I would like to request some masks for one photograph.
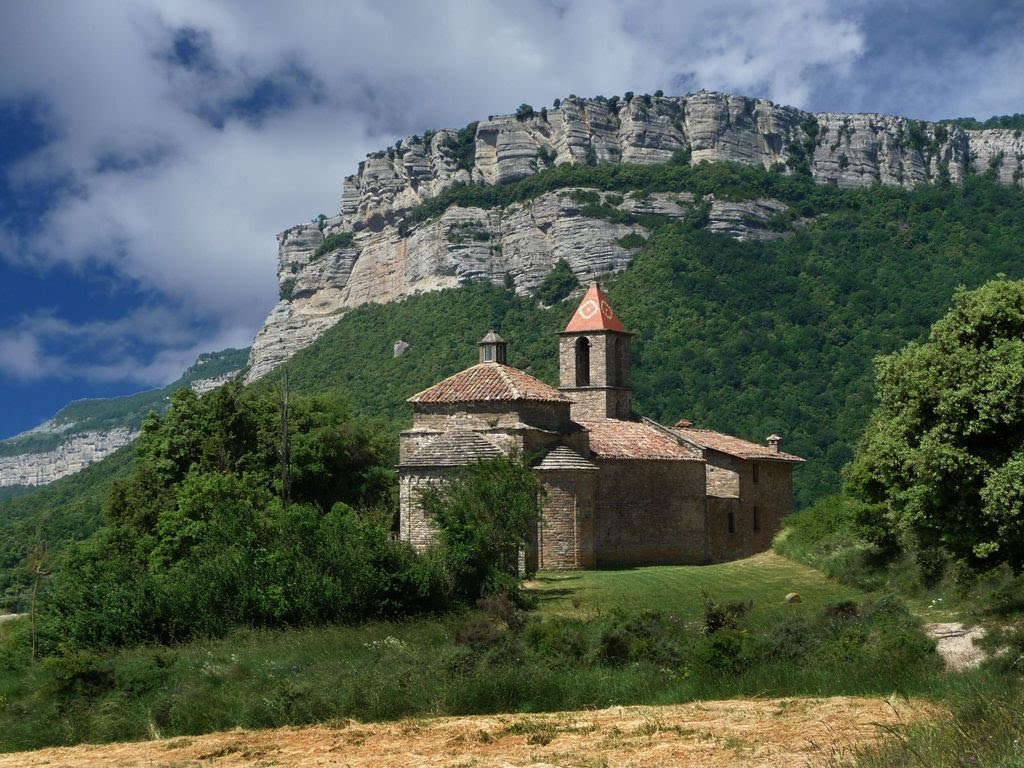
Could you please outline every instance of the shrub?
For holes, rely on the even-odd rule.
[[[702,627],[704,634],[709,635],[725,629],[735,629],[740,618],[752,608],[752,602],[720,603],[712,599],[708,593],[702,591],[703,609]]]
[[[517,109],[515,114],[517,119],[523,120],[534,116],[535,112],[533,107],[529,104],[523,103]]]
[[[323,243],[317,248],[310,260],[311,262],[315,262],[330,252],[350,247],[354,244],[354,232],[339,232],[331,235],[324,239]]]
[[[617,240],[617,244],[621,247],[630,250],[643,247],[647,243],[647,239],[638,233],[632,232]]]
[[[280,300],[290,301],[292,298],[296,282],[296,278],[287,278],[280,284],[279,295]]]

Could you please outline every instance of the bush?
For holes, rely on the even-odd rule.
[[[324,239],[323,243],[317,248],[310,260],[311,262],[315,262],[327,254],[333,251],[351,247],[354,242],[354,232],[339,232],[331,235]]]
[[[522,120],[535,116],[534,108],[530,104],[522,103],[517,109],[515,114],[517,119]]]
[[[530,535],[540,518],[540,507],[543,491],[535,472],[517,455],[500,457],[456,468],[444,483],[426,487],[421,494],[421,503],[425,513],[439,528],[441,545],[439,556],[450,581],[453,598],[471,603],[484,596],[504,593],[512,596],[519,592],[518,573],[519,554],[527,547]]]

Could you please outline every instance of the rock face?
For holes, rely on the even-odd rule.
[[[189,386],[197,395],[202,395],[217,389],[225,384],[238,378],[242,369],[236,369],[211,378],[200,379],[192,382]]]
[[[40,453],[34,453],[0,458],[0,487],[19,485],[33,486],[46,484],[81,470],[90,464],[100,460],[134,440],[140,434],[127,428],[118,428],[108,431],[87,432],[70,436],[56,450]]]
[[[460,131],[444,130],[405,139],[392,148],[369,155],[355,174],[345,179],[339,216],[292,227],[279,235],[278,272],[282,298],[258,335],[251,354],[247,382],[261,377],[330,328],[346,310],[368,302],[385,302],[474,280],[509,281],[519,293],[533,289],[559,259],[565,259],[581,280],[624,269],[636,251],[636,238],[620,243],[624,236],[648,234],[638,223],[615,223],[565,189],[529,201],[495,209],[453,207],[426,222],[410,222],[407,212],[459,182],[492,185],[518,181],[548,167],[571,163],[661,164],[671,160],[728,161],[809,172],[817,181],[852,189],[878,183],[906,187],[947,179],[957,184],[966,173],[992,171],[1006,184],[1024,185],[1024,138],[1010,130],[974,131],[877,114],[813,114],[759,99],[703,91],[681,97],[635,97],[628,101],[568,98],[559,107],[521,116],[494,116]],[[709,228],[740,238],[776,238],[788,206],[776,200],[744,201],[708,200]],[[638,199],[600,192],[600,205],[639,215],[686,216],[695,201],[687,194],[660,194]],[[344,246],[316,256],[327,236],[350,232]]]

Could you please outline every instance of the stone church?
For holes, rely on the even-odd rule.
[[[780,450],[780,437],[772,435],[763,446],[682,421],[669,428],[633,413],[630,358],[630,336],[597,284],[592,284],[559,339],[560,387],[556,389],[507,364],[507,345],[493,330],[479,342],[479,363],[409,398],[414,410],[413,427],[400,435],[400,537],[423,550],[437,534],[417,502],[420,488],[438,481],[454,467],[518,450],[526,456],[543,456],[534,466],[546,491],[540,523],[527,561],[540,569],[585,569],[645,564],[706,564],[745,557],[768,549],[783,517],[792,511],[792,469],[804,460]]]

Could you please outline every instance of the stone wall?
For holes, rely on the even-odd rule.
[[[419,498],[424,488],[441,480],[445,474],[443,470],[437,469],[418,468],[412,471],[401,471],[399,482],[400,508],[399,535],[402,540],[410,542],[417,551],[422,551],[435,541],[437,531],[423,511]]]
[[[546,430],[559,431],[568,429],[570,418],[570,404],[554,402],[514,402],[494,401],[474,403],[416,403],[413,419],[413,429],[449,430],[453,429],[468,430],[506,429],[526,425]]]
[[[705,473],[703,463],[695,461],[615,460],[596,460],[599,471],[597,490],[595,532],[598,567],[607,567],[646,563],[702,564],[706,561],[705,524]]]
[[[793,511],[792,481],[794,465],[786,462],[744,460],[714,451],[707,451],[709,485],[708,520],[712,562],[720,562],[746,557],[770,549],[773,538],[781,528],[782,519]],[[729,530],[729,514],[732,514],[733,530]],[[717,483],[711,486],[712,475]]]
[[[591,569],[596,566],[595,540],[594,529],[596,472],[592,470],[542,470],[539,474],[546,492],[543,509],[543,515],[537,540],[537,567],[544,570]]]

